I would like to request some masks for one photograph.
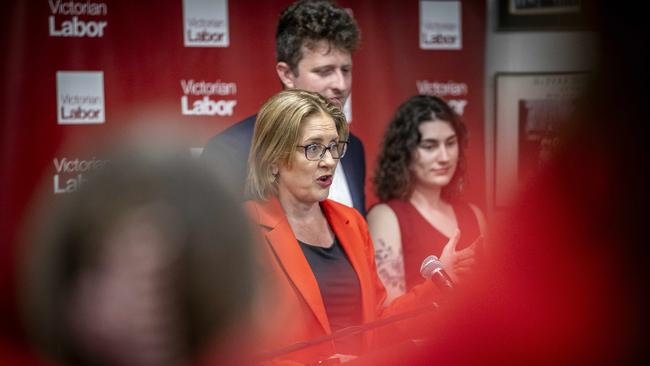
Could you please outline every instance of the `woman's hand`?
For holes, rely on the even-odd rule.
[[[453,282],[458,282],[460,278],[461,278],[469,273],[475,264],[476,260],[476,248],[483,237],[480,236],[468,247],[458,251],[456,250],[456,246],[460,237],[460,231],[456,230],[455,234],[450,239],[443,249],[441,254],[440,259],[445,270],[451,278]]]

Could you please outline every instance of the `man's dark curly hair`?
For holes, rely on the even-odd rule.
[[[456,134],[459,142],[459,158],[456,170],[449,184],[443,188],[441,194],[442,198],[448,201],[452,201],[460,195],[466,169],[466,162],[465,149],[467,145],[468,136],[467,129],[459,117],[447,103],[437,96],[418,95],[410,98],[400,106],[389,125],[384,138],[373,180],[376,195],[383,202],[393,199],[407,199],[413,191],[413,176],[409,168],[413,151],[421,141],[421,136],[418,126],[424,122],[438,120],[448,122]]]
[[[280,16],[276,33],[276,62],[286,62],[294,73],[297,73],[297,66],[302,57],[302,52],[301,48],[303,45],[309,49],[313,49],[319,41],[324,40],[328,42],[330,46],[352,53],[356,48],[360,39],[360,32],[354,18],[344,9],[329,1],[315,0],[301,0],[294,3],[284,10]]]

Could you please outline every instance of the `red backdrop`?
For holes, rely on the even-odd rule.
[[[284,0],[257,1],[253,0],[222,1],[228,9],[213,25],[225,28],[229,47],[184,47],[184,18],[193,15],[184,8],[184,0],[136,1],[95,0],[91,2],[51,0],[6,3],[0,18],[2,46],[2,124],[0,128],[0,212],[1,304],[12,304],[11,285],[16,234],[22,223],[28,204],[40,181],[52,185],[52,193],[65,190],[83,171],[85,163],[74,164],[76,158],[91,163],[93,157],[69,155],[60,150],[71,141],[121,131],[127,122],[121,117],[152,110],[189,134],[193,147],[202,147],[209,138],[231,124],[254,113],[265,100],[281,88],[274,70],[274,38],[277,15],[292,1]],[[468,200],[484,205],[485,189],[483,108],[485,27],[485,1],[460,2],[460,49],[433,50],[420,48],[421,33],[429,44],[446,38],[435,36],[437,30],[454,30],[448,23],[422,15],[422,8],[439,2],[352,0],[339,3],[351,9],[362,31],[361,47],[354,56],[351,129],[365,144],[369,178],[372,174],[381,139],[387,124],[398,105],[410,96],[424,92],[435,93],[464,105],[463,117],[470,131]],[[57,112],[65,91],[76,86],[57,85],[57,72],[94,71],[103,83],[89,94],[103,92],[103,123],[65,124],[65,117],[78,112],[68,106],[61,125]],[[196,116],[182,114],[183,85],[188,86],[189,80],[211,82],[213,91],[188,95],[189,104],[207,94],[210,99],[236,101],[231,115]],[[369,180],[366,184],[369,205],[376,201]],[[68,28],[77,33],[86,31],[82,37],[63,37]],[[186,0],[185,4],[200,10],[200,0]],[[458,2],[442,2],[455,7]],[[62,80],[71,74],[61,73]]]

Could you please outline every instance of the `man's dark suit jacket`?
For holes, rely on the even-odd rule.
[[[203,151],[201,159],[212,168],[222,171],[227,171],[230,176],[225,178],[238,190],[243,193],[243,189],[247,175],[248,167],[247,163],[257,115],[253,115],[235,124],[209,140]],[[349,137],[348,150],[342,160],[347,181],[354,207],[365,217],[365,193],[364,189],[365,177],[365,155],[363,145],[360,139],[350,133]]]

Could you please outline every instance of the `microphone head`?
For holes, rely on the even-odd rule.
[[[422,277],[426,279],[430,279],[436,271],[439,271],[443,269],[442,263],[440,261],[435,255],[431,255],[426,257],[422,263],[420,270]]]

